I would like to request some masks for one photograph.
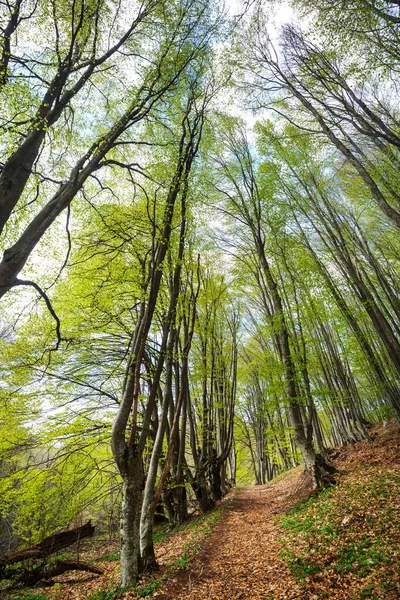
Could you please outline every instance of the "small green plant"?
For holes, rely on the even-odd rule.
[[[396,584],[395,582],[397,578],[396,577],[395,573],[392,569],[388,568],[390,569],[386,569],[382,580],[379,585],[381,589],[387,592],[388,592],[396,588]],[[400,567],[399,570],[400,572]]]
[[[114,588],[109,590],[100,590],[94,593],[88,597],[88,600],[117,600],[120,596],[120,595],[123,590],[118,586]]]
[[[27,593],[27,594],[13,598],[13,600],[48,600],[49,596],[44,594]]]
[[[368,599],[373,600],[377,599],[377,596],[373,595],[372,593],[374,590],[375,585],[368,585],[360,590],[360,598],[370,598]]]
[[[361,539],[359,544],[354,543],[346,545],[340,554],[335,566],[335,570],[339,573],[343,573],[356,571],[363,577],[367,576],[375,566],[383,564],[390,564],[391,560],[385,553],[379,550],[376,546],[366,547],[365,539]]]
[[[49,559],[49,563],[51,564],[55,563],[60,560],[66,560],[70,558],[70,554],[64,553],[58,555],[50,557]]]
[[[170,566],[173,568],[177,568],[186,569],[190,563],[192,559],[195,552],[190,553],[190,555],[188,551],[185,551],[183,555],[172,562]]]
[[[166,580],[167,576],[166,574],[162,577],[158,579],[154,579],[149,582],[144,586],[138,590],[138,598],[141,598],[152,595],[162,584],[165,580]]]
[[[117,550],[114,551],[107,554],[106,554],[98,559],[98,560],[103,561],[118,561],[120,558],[120,552]]]
[[[289,567],[291,571],[297,578],[302,579],[310,575],[315,574],[321,571],[320,566],[313,564],[309,564],[300,558],[296,558],[296,559],[289,562]]]
[[[170,528],[169,527],[168,523],[167,525],[163,525],[156,528],[156,529],[153,533],[153,543],[155,544],[163,541],[168,538],[171,533],[168,528]]]

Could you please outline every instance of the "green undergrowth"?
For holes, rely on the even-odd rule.
[[[188,533],[186,539],[180,547],[180,551],[172,559],[167,566],[165,571],[162,575],[158,574],[152,576],[144,577],[134,586],[129,589],[132,595],[131,597],[137,600],[141,598],[152,596],[154,592],[162,586],[171,574],[180,569],[186,569],[197,554],[202,548],[201,544],[206,538],[210,536],[216,524],[221,517],[225,509],[225,505],[223,504],[205,515],[200,516],[172,531],[168,531],[166,526],[162,526],[158,527],[155,532],[154,539],[155,543],[164,541],[168,538],[176,536],[182,533]],[[123,597],[128,590],[118,587],[114,587],[109,589],[97,591],[88,597],[88,600],[116,600]]]
[[[174,534],[175,530],[170,531],[167,523],[156,526],[153,535],[153,543],[156,544],[166,540],[169,536]],[[119,549],[115,549],[102,555],[95,559],[95,562],[114,562],[120,560],[120,553]]]
[[[114,550],[103,555],[96,559],[96,562],[100,561],[105,562],[110,562],[119,561],[120,557],[120,551],[118,550]]]
[[[14,597],[13,600],[48,600],[48,595],[42,594],[31,593],[27,593]]]
[[[373,474],[367,471],[358,474],[356,479],[343,480],[339,486],[333,486],[306,500],[298,503],[290,512],[280,519],[284,532],[280,541],[283,546],[282,556],[287,563],[291,572],[305,587],[305,591],[315,591],[318,582],[330,581],[333,588],[347,579],[352,582],[352,593],[355,586],[353,598],[381,598],[395,590],[400,576],[399,567],[400,541],[400,477],[392,473]]]
[[[168,567],[174,569],[178,568],[182,569],[186,569],[195,556],[201,549],[201,542],[211,535],[214,527],[222,515],[224,509],[220,506],[211,512],[194,519],[185,529],[191,533],[187,541],[185,541],[182,547],[183,553],[169,564]]]
[[[88,600],[115,600],[121,597],[122,593],[127,591],[118,586],[113,586],[115,587],[105,590],[100,590],[91,594],[88,598]]]

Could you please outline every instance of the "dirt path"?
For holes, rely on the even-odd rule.
[[[239,600],[297,599],[304,598],[299,586],[279,556],[282,550],[278,541],[279,531],[276,523],[276,516],[290,507],[299,499],[299,476],[298,472],[278,483],[240,490],[230,502],[225,514],[187,570],[171,580],[153,595],[160,600],[194,599],[199,600],[216,600],[220,599]]]

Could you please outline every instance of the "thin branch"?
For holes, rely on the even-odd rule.
[[[57,343],[54,350],[58,350],[62,340],[61,333],[61,323],[59,318],[55,312],[53,308],[49,298],[45,292],[36,282],[29,280],[15,279],[15,285],[20,286],[29,286],[34,288],[40,295],[44,300],[49,311],[56,323],[56,327]]]

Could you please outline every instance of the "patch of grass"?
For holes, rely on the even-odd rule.
[[[88,600],[117,600],[120,596],[123,591],[121,587],[118,586],[108,590],[100,590],[92,594],[88,597]]]
[[[94,593],[87,598],[87,600],[118,600],[124,597],[127,591],[132,592],[136,594],[135,599],[138,599],[150,596],[158,589],[167,578],[167,574],[165,574],[161,577],[156,579],[151,579],[141,586],[135,585],[126,588],[119,586],[110,589],[100,590]]]
[[[165,525],[161,525],[156,528],[153,533],[153,542],[154,544],[159,543],[165,540],[171,535],[172,531],[169,530],[169,526],[170,525],[166,524]]]
[[[186,551],[178,558],[169,564],[169,567],[175,569],[179,568],[180,569],[186,569],[189,565],[195,553],[195,548],[193,554],[189,553],[191,552]]]
[[[169,568],[177,568],[186,569],[195,556],[201,548],[200,542],[210,536],[214,528],[224,511],[224,507],[221,506],[210,512],[195,519],[184,528],[192,532],[189,538],[183,545],[184,553],[169,564]]]
[[[21,596],[15,597],[14,596],[13,600],[48,600],[49,596],[44,594],[27,593]]]
[[[51,564],[56,562],[60,560],[67,560],[71,558],[71,554],[65,553],[61,553],[61,554],[53,556],[49,558],[49,563]]]
[[[302,558],[297,558],[289,562],[289,567],[291,571],[297,578],[301,580],[310,575],[318,573],[321,571],[320,566],[306,562]]]
[[[356,571],[361,577],[365,577],[372,571],[374,567],[383,564],[389,564],[392,562],[390,557],[379,549],[380,543],[379,539],[368,548],[368,542],[363,541],[350,543],[345,544],[338,554],[338,559],[333,568],[340,574]]]
[[[395,589],[395,581],[396,575],[390,566],[394,567],[399,549],[400,529],[400,519],[397,505],[400,492],[400,478],[392,473],[378,474],[367,470],[345,480],[338,486],[333,486],[306,500],[302,500],[284,516],[280,518],[280,523],[284,531],[280,541],[283,547],[282,557],[287,563],[292,573],[307,587],[315,574],[321,580],[325,575],[328,579],[337,574],[342,580],[347,577],[370,578],[354,598],[378,598],[379,587],[386,590]]]
[[[373,595],[374,587],[376,586],[372,585],[367,585],[369,586],[366,586],[360,590],[360,598],[368,598],[371,600],[379,600],[377,596]]]
[[[100,561],[111,561],[109,562],[115,561],[119,561],[120,559],[120,554],[119,550],[115,550],[115,551],[109,553],[102,556],[95,560]]]

